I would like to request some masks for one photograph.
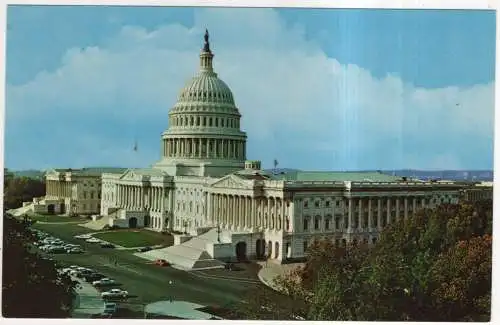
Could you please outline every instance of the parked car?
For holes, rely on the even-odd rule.
[[[79,239],[89,239],[93,237],[89,234],[81,234],[83,235],[78,235],[74,236],[74,238]]]
[[[101,248],[115,248],[115,245],[114,245],[110,243],[101,243]]]
[[[106,316],[110,316],[114,314],[116,312],[117,308],[117,304],[115,303],[109,302],[105,302],[104,304],[104,308],[103,315]]]
[[[155,265],[162,266],[162,267],[164,266],[168,266],[170,265],[166,260],[162,259],[159,259],[155,260]]]
[[[79,248],[71,248],[65,251],[68,253],[71,254],[79,254],[83,253],[83,250]]]
[[[106,298],[125,298],[129,295],[127,291],[119,289],[111,289],[111,290],[104,292],[101,293],[101,297],[105,299]]]
[[[99,239],[95,238],[90,238],[85,240],[87,241],[85,242],[92,243],[100,243],[101,241]]]
[[[101,280],[101,279],[105,278],[105,276],[101,274],[97,273],[92,273],[84,276],[84,280],[87,282],[92,283],[95,281]]]
[[[116,283],[115,281],[109,278],[102,278],[102,279],[92,282],[92,285],[95,286],[99,287],[100,286],[104,286],[115,285]]]
[[[146,247],[142,247],[137,249],[137,252],[146,252],[152,250],[152,248],[148,246]]]

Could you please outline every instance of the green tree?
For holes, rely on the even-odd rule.
[[[70,316],[75,294],[76,283],[67,276],[58,273],[55,262],[44,258],[33,250],[31,243],[36,240],[27,223],[18,220],[4,212],[3,256],[2,279],[2,313],[4,317],[25,318],[65,318]]]
[[[39,197],[45,195],[45,185],[44,181],[36,179],[25,177],[11,177],[4,180],[4,209],[8,209],[7,210],[16,208],[21,207],[23,202],[31,201],[35,197]]]
[[[482,321],[489,318],[491,289],[491,267],[492,200],[485,202],[446,204],[430,209],[421,210],[412,217],[398,220],[384,229],[377,244],[373,248],[352,246],[338,249],[333,248],[331,242],[315,242],[308,250],[305,266],[297,269],[295,273],[280,279],[282,291],[302,300],[306,307],[306,318],[310,320],[407,321],[452,321],[467,320]]]

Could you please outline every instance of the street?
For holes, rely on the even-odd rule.
[[[87,243],[72,236],[76,233],[86,230],[75,225],[61,224],[53,225],[43,224],[36,224],[35,227],[63,240],[72,243],[79,244],[85,249],[85,254],[55,254],[53,258],[64,263],[79,265],[91,268],[119,282],[122,288],[128,291],[132,297],[128,299],[130,305],[141,309],[143,304],[163,300],[182,300],[209,306],[227,306],[240,301],[246,294],[247,290],[260,286],[265,290],[270,290],[258,281],[256,277],[245,273],[217,270],[216,274],[211,274],[210,270],[205,271],[189,272],[178,270],[171,267],[162,267],[154,265],[147,261],[133,255],[133,251],[127,251],[103,248],[96,244]]]

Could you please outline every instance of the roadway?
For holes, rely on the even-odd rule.
[[[67,242],[81,245],[86,253],[77,255],[63,254],[53,255],[56,260],[69,264],[73,264],[91,268],[119,282],[133,297],[129,299],[130,303],[140,305],[161,300],[175,300],[186,301],[209,306],[228,306],[241,301],[248,291],[259,286],[264,290],[271,290],[259,282],[255,274],[248,272],[218,270],[215,275],[208,271],[194,272],[188,272],[175,269],[171,267],[161,267],[153,265],[149,262],[133,255],[133,251],[128,251],[102,248],[97,244],[93,244],[74,238],[74,234],[86,232],[85,228],[70,224],[39,225],[35,224],[35,227],[45,231]]]

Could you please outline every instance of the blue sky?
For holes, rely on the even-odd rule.
[[[215,55],[215,69],[232,90],[243,117],[242,126],[248,133],[248,159],[261,159],[267,168],[276,157],[282,167],[325,170],[387,169],[398,168],[443,169],[491,169],[493,164],[494,67],[495,59],[495,15],[493,11],[286,9],[223,9],[149,7],[94,7],[10,6],[8,10],[5,166],[14,169],[62,167],[105,166],[144,167],[159,159],[160,134],[168,125],[168,112],[182,86],[196,72],[204,27],[209,28]],[[139,152],[132,151],[134,139],[138,140]]]

